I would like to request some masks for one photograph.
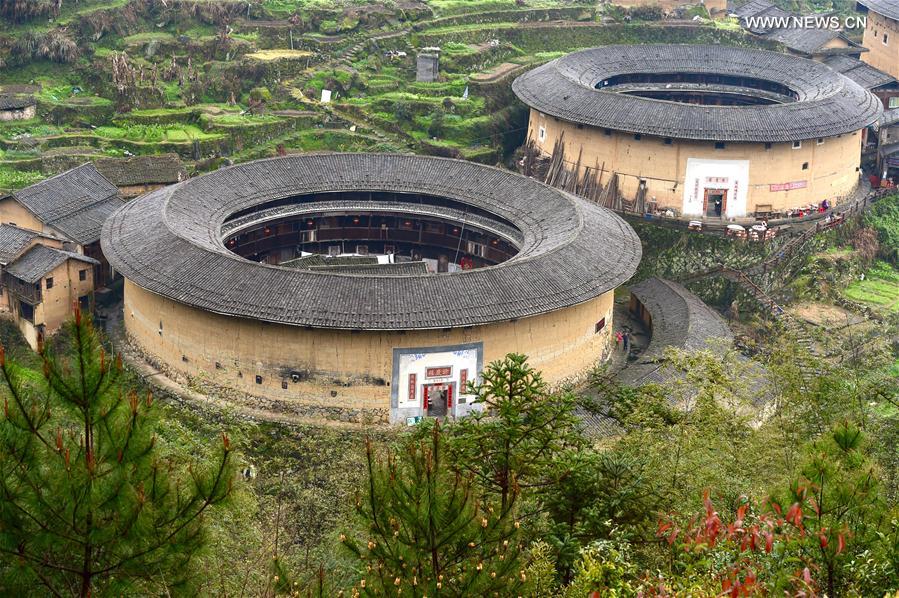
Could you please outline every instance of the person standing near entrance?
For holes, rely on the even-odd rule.
[[[626,353],[628,351],[630,334],[627,330],[623,334],[623,348]]]
[[[622,339],[623,341],[623,335],[621,331],[619,330],[620,331],[616,331],[615,338],[616,336],[616,349],[621,349]]]
[[[717,217],[721,217],[722,213],[722,202],[720,199],[716,199],[715,204],[715,213]]]

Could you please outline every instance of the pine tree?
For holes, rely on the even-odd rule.
[[[227,435],[215,460],[183,467],[181,462],[158,447],[154,430],[158,416],[149,393],[142,397],[127,384],[120,357],[110,358],[102,347],[89,319],[78,312],[66,328],[72,346],[58,356],[41,346],[42,372],[28,370],[7,359],[0,348],[0,368],[3,412],[0,421],[0,594],[13,595],[157,594],[188,583],[191,558],[203,544],[204,518],[210,508],[225,501],[231,490],[233,460]]]
[[[552,483],[558,473],[553,462],[555,456],[565,449],[580,446],[584,441],[578,430],[578,420],[574,412],[576,402],[573,396],[563,393],[552,393],[540,373],[527,364],[526,355],[508,354],[505,359],[489,364],[481,375],[482,383],[472,389],[477,396],[475,403],[483,406],[483,411],[474,413],[457,421],[451,429],[451,451],[455,461],[472,473],[477,481],[487,492],[497,494],[503,507],[507,506],[510,498],[517,489],[540,488]]]
[[[471,479],[454,470],[445,459],[442,434],[439,424],[434,424],[429,439],[407,441],[406,446],[388,454],[386,463],[380,463],[371,444],[367,443],[368,486],[364,495],[357,498],[357,511],[368,532],[364,537],[356,539],[342,536],[343,543],[360,562],[362,577],[354,588],[354,593],[377,596],[459,596],[518,595],[526,580],[518,546],[519,523],[513,519],[516,493],[511,494],[506,508],[496,508],[480,497]]]

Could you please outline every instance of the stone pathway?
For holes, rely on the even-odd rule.
[[[629,295],[615,299],[613,319],[615,328],[612,332],[614,341],[614,332],[627,330],[631,333],[629,350],[626,354],[622,348],[614,346],[608,361],[610,372],[618,372],[627,367],[629,357],[633,355],[634,359],[649,346],[651,339],[651,334],[645,327],[642,322],[633,316],[629,309]]]

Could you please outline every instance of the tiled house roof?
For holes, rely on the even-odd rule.
[[[17,95],[0,95],[0,110],[20,110],[35,105],[35,101],[33,97]]]
[[[890,75],[862,61],[852,57],[839,55],[826,57],[823,62],[833,69],[848,77],[866,89],[872,90],[883,86],[897,83],[896,79]]]
[[[81,244],[87,244],[99,240],[103,223],[110,214],[123,204],[116,187],[103,177],[92,164],[88,163],[35,184],[14,193],[13,197],[47,226],[51,227],[72,241]]]
[[[37,232],[21,228],[17,226],[8,224],[0,225],[0,265],[5,265],[11,262],[23,252],[30,244],[34,239],[46,236]]]
[[[43,245],[36,245],[4,269],[6,273],[27,283],[35,283],[68,259],[75,259],[94,266],[100,263],[96,260],[85,256],[81,254],[48,247]]]
[[[876,121],[882,110],[880,100],[851,80],[820,63],[781,53],[722,46],[690,45],[630,45],[626,46],[607,46],[574,53],[554,60],[518,77],[513,84],[513,90],[520,100],[534,109],[566,121],[639,134],[697,140],[763,142],[784,142],[832,136],[854,132]],[[697,105],[654,99],[614,92],[614,88],[596,89],[597,85],[613,76],[640,73],[699,73],[754,78],[777,83],[794,91],[797,100],[771,105],[729,106]]]
[[[622,373],[621,379],[634,385],[667,379],[671,374],[664,362],[664,351],[668,346],[689,350],[700,350],[709,348],[715,339],[722,339],[731,345],[733,341],[733,335],[722,317],[695,295],[677,283],[659,278],[651,278],[630,287],[630,291],[648,311],[652,319],[652,335],[650,344],[635,363],[629,365]]]
[[[149,291],[204,310],[232,316],[310,327],[389,330],[464,327],[538,315],[589,301],[619,286],[633,274],[641,257],[640,241],[629,225],[612,212],[516,174],[463,161],[417,156],[373,154],[331,154],[281,157],[234,166],[151,193],[124,206],[104,224],[102,247],[109,262],[129,280]],[[294,195],[349,190],[387,191],[445,197],[489,212],[517,227],[523,239],[518,255],[498,265],[454,273],[387,276],[304,270],[255,263],[233,254],[224,246],[222,225],[231,215]]]
[[[857,0],[858,4],[862,5],[871,11],[895,20],[899,20],[899,3],[894,0]]]

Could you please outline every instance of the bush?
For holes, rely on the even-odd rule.
[[[880,256],[894,264],[899,264],[899,195],[894,195],[880,200],[873,208],[865,218],[865,224],[876,231],[880,245]]]

